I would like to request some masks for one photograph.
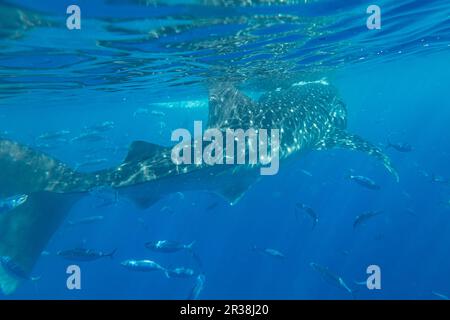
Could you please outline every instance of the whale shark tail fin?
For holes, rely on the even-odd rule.
[[[57,229],[74,203],[82,196],[78,194],[61,194],[49,192],[38,192],[28,195],[27,201],[23,204],[8,212],[0,215],[0,257],[10,257],[11,259],[25,275],[30,275],[33,267],[44,249],[48,241]],[[0,264],[0,293],[9,294],[14,293],[22,278],[4,266]]]
[[[326,138],[318,144],[318,149],[326,149],[337,148],[348,149],[362,152],[367,154],[381,161],[384,166],[388,171],[389,173],[393,175],[397,182],[399,182],[399,176],[396,170],[393,166],[389,157],[385,154],[377,147],[371,143],[356,135],[350,134],[342,130],[336,130]]]

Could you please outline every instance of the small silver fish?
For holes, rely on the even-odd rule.
[[[81,248],[77,248],[75,249],[71,249],[57,252],[57,255],[62,257],[67,260],[78,261],[92,261],[107,257],[112,258],[116,252],[116,249],[109,253],[105,253],[96,251],[94,250]]]
[[[155,262],[150,260],[126,260],[122,262],[121,261],[121,265],[128,269],[132,271],[137,271],[144,272],[155,271],[160,270],[165,271],[166,269],[162,267],[162,266]]]
[[[381,214],[383,212],[381,211],[370,211],[368,212],[362,213],[362,214],[357,216],[353,224],[353,228],[355,228],[363,224],[369,220],[370,219]]]
[[[113,121],[106,121],[104,122],[99,124],[86,127],[84,128],[87,130],[93,132],[104,132],[114,129],[115,125]]]
[[[70,141],[75,142],[96,142],[101,141],[105,139],[105,137],[101,135],[96,132],[88,132],[81,134]]]
[[[152,110],[150,113],[151,115],[159,117],[164,117],[165,115],[165,113],[161,111]]]
[[[138,108],[133,114],[134,117],[138,116],[136,115],[149,114],[149,109],[143,108]]]
[[[167,253],[171,253],[179,251],[184,250],[192,251],[192,249],[195,243],[195,241],[194,241],[189,244],[183,244],[175,241],[165,240],[158,240],[160,241],[155,241],[147,242],[145,245],[146,248],[153,251],[158,252]]]
[[[180,267],[172,269],[167,269],[165,270],[165,274],[167,278],[187,278],[191,277],[195,275],[195,271],[192,269],[183,267]]]
[[[75,220],[73,221],[69,220],[68,223],[70,226],[81,225],[94,223],[99,222],[104,220],[104,216],[98,215],[96,216],[91,216],[79,219],[80,220]]]
[[[203,291],[206,279],[205,275],[203,274],[199,274],[196,279],[196,280],[195,284],[190,293],[187,299],[190,300],[197,300],[201,292]]]
[[[313,177],[312,173],[306,170],[302,169],[299,171],[306,175],[310,177]]]
[[[433,291],[432,290],[432,294],[442,299],[443,300],[450,300],[449,297],[443,294]]]
[[[349,179],[364,187],[368,189],[375,190],[379,190],[382,188],[371,179],[367,177],[355,175],[351,175],[350,174]]]
[[[406,143],[391,143],[389,140],[388,143],[386,147],[386,149],[392,148],[399,152],[406,153],[413,151],[413,147],[410,144]]]
[[[52,132],[48,132],[44,133],[37,137],[38,140],[53,140],[60,139],[70,134],[71,132],[68,130],[59,130],[61,131]]]
[[[20,194],[22,195],[17,195],[2,199],[0,199],[0,214],[3,214],[8,212],[24,204],[28,199],[28,195],[24,194]]]
[[[330,271],[327,267],[325,267],[311,261],[310,265],[312,269],[318,272],[325,281],[331,284],[343,289],[349,293],[354,297],[354,291],[348,287],[348,286],[342,278],[342,277],[338,276]]]
[[[313,230],[316,226],[318,222],[318,216],[314,209],[306,205],[301,203],[297,203],[296,205],[296,209],[305,212],[312,220],[312,228]]]
[[[273,257],[283,259],[285,258],[285,255],[279,251],[275,249],[269,248],[259,248],[255,246],[252,249],[257,252]]]

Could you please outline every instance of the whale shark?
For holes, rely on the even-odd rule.
[[[171,148],[142,141],[132,142],[124,162],[115,167],[90,173],[81,173],[51,156],[12,140],[0,139],[0,198],[26,193],[28,197],[26,202],[0,216],[0,256],[8,257],[29,274],[50,239],[65,219],[72,206],[96,187],[105,187],[113,189],[122,197],[128,198],[140,208],[148,208],[167,194],[188,190],[202,190],[219,194],[234,205],[256,181],[261,178],[255,165],[200,165],[175,164],[171,159]],[[221,129],[232,128],[280,128],[280,162],[288,163],[309,151],[341,148],[363,152],[375,158],[398,180],[398,175],[387,156],[378,147],[358,136],[347,132],[347,112],[345,103],[341,100],[336,89],[327,83],[304,83],[265,93],[256,100],[251,98],[229,83],[209,87],[209,104],[208,127]],[[0,289],[5,294],[12,294],[23,279],[18,279],[0,266]]]

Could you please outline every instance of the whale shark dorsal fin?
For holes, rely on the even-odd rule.
[[[209,88],[209,107],[208,128],[221,128],[223,127],[232,128],[236,125],[244,126],[242,115],[248,111],[252,107],[257,104],[250,98],[238,90],[230,83],[219,83]]]
[[[318,143],[315,149],[321,150],[326,149],[337,148],[353,150],[362,152],[371,156],[382,162],[384,166],[395,178],[398,183],[399,179],[399,175],[393,166],[389,157],[385,154],[377,147],[371,143],[356,135],[350,134],[343,130],[337,129],[330,133],[327,137]]]
[[[126,163],[133,162],[137,162],[145,160],[163,152],[166,151],[166,148],[162,146],[147,142],[143,141],[133,141],[130,146],[128,153],[124,161]]]

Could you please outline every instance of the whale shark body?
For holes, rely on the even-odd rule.
[[[171,159],[171,148],[140,141],[133,142],[123,163],[114,168],[91,173],[80,173],[52,157],[16,142],[8,140],[0,140],[0,198],[26,193],[29,197],[24,204],[0,216],[0,256],[9,258],[30,274],[34,265],[50,239],[62,222],[73,205],[93,189],[99,187],[113,188],[120,196],[129,198],[141,208],[147,208],[167,194],[185,190],[204,190],[217,193],[224,197],[232,204],[236,203],[246,191],[260,176],[254,165],[175,165]],[[376,158],[398,179],[389,159],[381,150],[358,136],[346,132],[347,118],[346,108],[333,87],[323,83],[305,83],[284,89],[266,93],[255,102],[228,83],[210,89],[208,127],[221,129],[232,128],[270,128],[280,129],[280,160],[294,159],[307,151],[340,148],[361,151]],[[6,295],[14,292],[21,281],[0,266],[0,288]]]

